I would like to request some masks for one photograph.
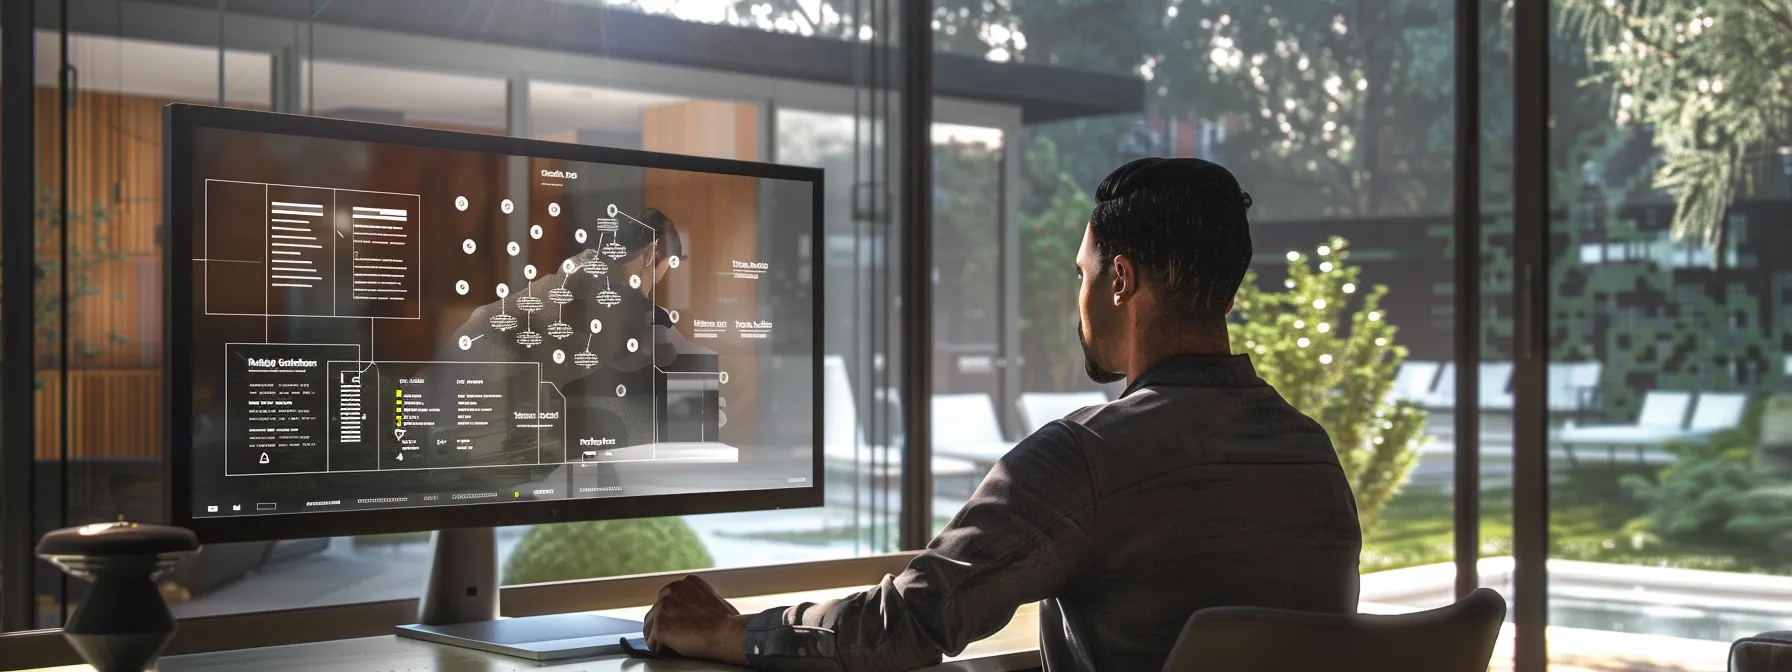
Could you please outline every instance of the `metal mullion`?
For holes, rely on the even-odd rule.
[[[898,3],[900,12],[897,30],[901,63],[901,124],[899,160],[903,248],[901,269],[902,361],[903,392],[905,396],[904,453],[900,542],[902,549],[921,549],[931,537],[930,411],[932,350],[931,315],[931,213],[932,173],[931,169],[932,37],[931,24],[932,2],[910,1]]]
[[[0,162],[0,255],[5,259],[0,319],[6,328],[0,330],[0,400],[0,418],[7,430],[0,438],[0,465],[4,465],[4,488],[0,497],[0,538],[6,570],[0,592],[0,631],[26,630],[36,627],[33,542],[35,486],[34,300],[35,153],[34,129],[35,121],[34,20],[35,1],[0,2],[0,103],[5,109],[0,125],[0,145],[8,148]]]
[[[1516,672],[1543,672],[1547,667],[1547,574],[1549,513],[1547,423],[1545,407],[1548,336],[1549,188],[1549,0],[1514,0],[1514,221],[1513,252],[1515,265],[1514,296],[1515,399],[1513,525],[1514,532],[1515,664]]]
[[[1480,99],[1479,60],[1479,0],[1456,0],[1456,14],[1454,203],[1455,207],[1455,359],[1457,368],[1454,454],[1454,547],[1457,599],[1478,588],[1480,458],[1478,363],[1480,352],[1480,257],[1481,253],[1479,109]]]

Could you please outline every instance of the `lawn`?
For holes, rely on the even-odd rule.
[[[1552,558],[1681,568],[1780,574],[1792,573],[1792,566],[1762,549],[1718,548],[1652,540],[1623,533],[1626,523],[1645,514],[1644,509],[1616,485],[1624,470],[1583,468],[1551,490],[1550,554]],[[1453,499],[1448,495],[1432,489],[1408,489],[1390,501],[1383,513],[1383,524],[1365,538],[1361,567],[1364,573],[1451,561],[1453,554]],[[1511,491],[1490,489],[1481,495],[1480,557],[1506,556],[1512,553]]]

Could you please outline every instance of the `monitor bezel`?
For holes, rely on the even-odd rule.
[[[439,149],[733,175],[812,183],[811,263],[819,266],[823,257],[823,169],[583,145],[317,117],[176,103],[164,107],[164,335],[167,348],[164,363],[164,437],[163,455],[165,520],[195,532],[203,543],[246,542],[568,522],[817,507],[824,501],[822,365],[823,271],[813,269],[812,438],[812,476],[808,487],[663,495],[633,496],[222,517],[195,517],[192,508],[192,423],[191,382],[193,250],[192,140],[196,129],[217,129],[412,146]]]

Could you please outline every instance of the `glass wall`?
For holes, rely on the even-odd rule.
[[[36,422],[42,528],[106,521],[162,519],[162,339],[161,106],[173,101],[745,160],[772,160],[827,167],[828,257],[819,269],[804,249],[777,252],[795,291],[807,291],[819,273],[830,287],[826,324],[871,325],[826,335],[827,373],[845,373],[852,387],[828,387],[825,402],[858,406],[863,421],[838,454],[829,444],[829,505],[819,509],[499,529],[503,580],[515,583],[836,558],[895,550],[901,453],[892,396],[894,367],[884,369],[898,345],[892,311],[894,250],[878,242],[896,213],[870,205],[871,186],[895,192],[889,176],[884,125],[870,120],[888,113],[888,97],[874,107],[849,83],[796,85],[728,63],[706,68],[626,61],[496,34],[371,22],[385,2],[334,2],[291,15],[273,6],[221,12],[173,2],[147,2],[120,19],[72,13],[66,62],[53,25],[39,32],[37,59],[39,298]],[[209,546],[164,583],[164,593],[182,617],[416,597],[429,561],[429,533],[413,533]],[[777,400],[735,396],[728,411],[740,422],[759,416],[806,429],[811,409],[780,409]],[[38,573],[40,626],[58,625],[77,594],[65,594],[58,574],[44,566]],[[769,367],[807,371],[809,358],[792,356],[768,363]],[[833,111],[772,113],[783,103]],[[58,71],[71,71],[69,91],[59,90]],[[521,16],[541,1],[514,0]],[[58,143],[66,116],[68,145]],[[65,237],[67,286],[61,280]]]
[[[1194,156],[1225,164],[1253,196],[1254,270],[1232,319],[1233,351],[1250,355],[1263,377],[1313,417],[1364,417],[1362,427],[1327,426],[1335,436],[1359,429],[1365,443],[1338,447],[1348,465],[1387,460],[1399,466],[1390,473],[1351,471],[1367,537],[1362,561],[1364,610],[1411,611],[1450,601],[1453,589],[1454,326],[1452,183],[1453,4],[1443,0],[1395,5],[1373,2],[1171,3],[1147,6],[1122,3],[984,3],[937,0],[936,40],[943,53],[1139,76],[1147,89],[1144,114],[1029,125],[1008,146],[1020,154],[1018,248],[1009,260],[1020,265],[1004,300],[1017,302],[1019,319],[999,328],[1016,330],[1020,416],[1009,441],[1076,408],[1109,400],[1122,390],[1086,381],[1076,335],[1074,257],[1101,178],[1124,162],[1147,156]],[[1355,401],[1314,392],[1362,385],[1383,391]],[[941,294],[974,291],[949,284],[942,265]],[[948,164],[936,148],[935,169],[944,175]],[[952,243],[935,224],[938,244]]]
[[[1792,240],[1784,223],[1792,216],[1792,128],[1785,124],[1788,74],[1776,52],[1792,45],[1784,12],[1763,4],[1665,5],[1560,0],[1554,3],[1559,38],[1551,48],[1551,268],[1549,305],[1550,481],[1549,647],[1552,658],[1622,654],[1634,668],[1724,669],[1728,642],[1763,631],[1792,628],[1792,475],[1783,458],[1792,439],[1792,378],[1786,367],[1792,348]]]
[[[1018,365],[1005,337],[1012,328],[1006,311],[1013,292],[1007,288],[1007,266],[1016,262],[1008,240],[1010,223],[1007,216],[1004,133],[998,128],[936,123],[932,133],[933,181],[933,349],[931,415],[932,428],[933,528],[942,530],[994,463],[1030,430],[1015,431],[1011,421],[1016,397],[1009,386],[1009,367]]]

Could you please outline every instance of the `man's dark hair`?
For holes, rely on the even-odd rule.
[[[619,224],[618,240],[627,250],[627,258],[632,258],[646,249],[648,245],[655,242],[659,243],[658,256],[662,259],[672,256],[684,256],[681,239],[676,224],[662,212],[655,208],[646,208],[633,220],[624,217]]]
[[[1213,162],[1191,158],[1145,158],[1128,163],[1110,174],[1096,190],[1097,203],[1090,218],[1091,239],[1102,273],[1107,272],[1116,256],[1126,256],[1171,304],[1188,312],[1168,316],[1183,323],[1208,323],[1223,320],[1227,304],[1236,292],[1251,261],[1252,247],[1246,213],[1252,202],[1229,171]]]

